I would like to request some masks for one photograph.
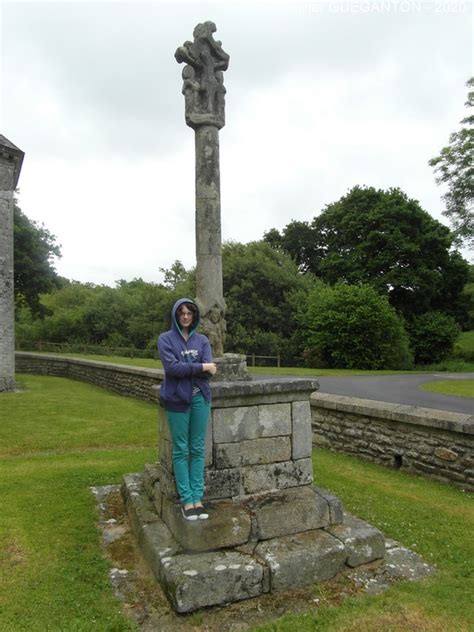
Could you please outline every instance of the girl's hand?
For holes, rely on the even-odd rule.
[[[211,362],[212,363],[203,363],[203,370],[204,372],[208,372],[212,375],[216,375],[215,374],[217,370],[217,367],[215,363]]]

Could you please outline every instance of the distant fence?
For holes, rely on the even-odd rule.
[[[265,355],[247,354],[246,357],[247,365],[252,367],[259,366],[269,366],[269,364],[265,362],[261,363],[256,362],[262,360],[267,360],[276,361],[276,365],[279,369],[281,365],[281,358],[280,354],[274,355]]]

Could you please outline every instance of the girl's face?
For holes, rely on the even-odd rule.
[[[193,320],[193,313],[184,305],[179,308],[178,313],[178,321],[181,329],[188,329],[191,327]]]

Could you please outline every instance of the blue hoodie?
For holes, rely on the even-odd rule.
[[[191,404],[194,384],[199,388],[206,402],[211,402],[211,392],[209,382],[209,374],[202,370],[202,364],[212,362],[211,348],[207,337],[196,332],[199,321],[199,309],[196,321],[190,330],[188,340],[185,339],[180,329],[176,314],[179,307],[184,303],[196,305],[194,301],[186,298],[177,300],[172,309],[171,329],[159,336],[158,343],[159,354],[165,370],[165,378],[160,390],[160,401],[164,408],[172,411],[183,412],[189,409]]]

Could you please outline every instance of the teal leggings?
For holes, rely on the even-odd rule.
[[[190,504],[199,502],[202,498],[204,491],[204,476],[205,440],[210,410],[210,404],[206,402],[201,393],[193,396],[190,409],[185,412],[166,411],[172,439],[172,460],[177,489],[182,504]]]

